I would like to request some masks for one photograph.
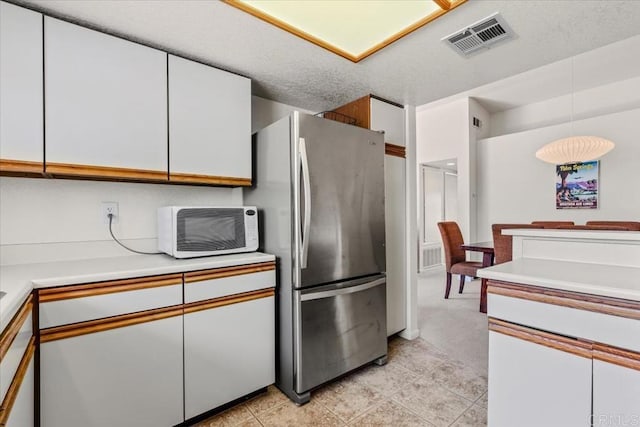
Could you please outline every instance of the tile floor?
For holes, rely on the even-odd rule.
[[[389,343],[389,363],[382,367],[372,365],[364,368],[339,381],[326,385],[312,394],[311,402],[299,407],[291,402],[275,387],[271,386],[266,393],[226,411],[198,424],[197,427],[224,426],[437,426],[467,427],[486,426],[486,404],[487,378],[464,364],[455,360],[421,338],[411,341],[394,337]]]
[[[479,293],[479,280],[468,283],[463,294],[451,293],[450,299],[444,300],[444,272],[439,270],[426,274],[421,274],[418,279],[418,299],[420,338],[410,341],[395,336],[389,343],[388,364],[382,367],[368,366],[338,381],[327,385],[312,393],[311,402],[299,407],[294,404],[274,386],[270,386],[267,392],[200,423],[196,427],[231,426],[387,426],[399,427],[422,426],[485,427],[487,423],[487,342],[486,315],[478,313]]]

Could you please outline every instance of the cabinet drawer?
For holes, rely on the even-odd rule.
[[[44,289],[39,290],[39,325],[40,329],[86,321],[152,309],[182,304],[182,274],[177,274],[169,275],[148,277]]]
[[[184,295],[185,303],[189,303],[262,289],[275,287],[275,262],[266,262],[268,263],[255,264],[185,273],[185,286]]]
[[[633,308],[635,302],[583,295],[572,295],[566,292],[559,292],[532,287],[490,281],[488,292],[488,315],[491,317],[555,333],[608,344],[616,347],[628,349],[636,352],[640,351],[640,311]]]
[[[32,319],[32,300],[30,296],[18,311],[7,327],[2,333],[0,340],[0,402],[2,402],[8,390],[17,371],[21,361],[27,350],[33,334]]]

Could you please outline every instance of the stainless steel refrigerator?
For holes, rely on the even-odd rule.
[[[259,207],[261,250],[277,255],[277,350],[276,385],[294,401],[300,404],[309,401],[311,389],[370,362],[385,363],[387,350],[386,331],[385,225],[384,194],[384,134],[302,113],[295,112],[254,134],[254,186],[245,192],[245,203]]]

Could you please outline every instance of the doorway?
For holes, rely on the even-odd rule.
[[[457,221],[457,187],[458,183],[456,159],[449,159],[441,161],[420,164],[420,188],[421,194],[419,268],[420,273],[441,266],[443,262],[442,243],[437,223],[443,221]]]

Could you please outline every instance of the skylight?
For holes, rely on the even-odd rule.
[[[348,59],[354,62],[358,62],[363,59],[465,2],[465,0],[280,0],[223,0],[229,4]]]

